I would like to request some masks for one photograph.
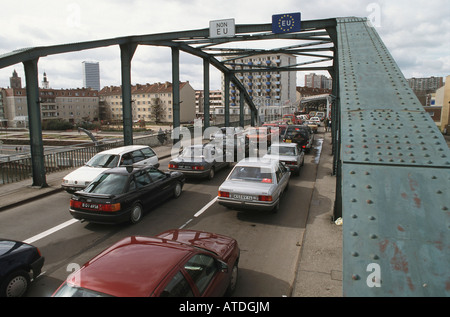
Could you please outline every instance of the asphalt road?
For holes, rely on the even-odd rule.
[[[241,247],[240,274],[235,297],[273,297],[290,296],[295,278],[309,206],[315,182],[321,142],[319,133],[316,137],[316,148],[305,156],[305,164],[299,176],[291,176],[290,185],[282,200],[279,212],[275,214],[271,212],[231,210],[214,202],[207,206],[217,195],[217,189],[231,169],[220,170],[213,180],[189,180],[184,186],[182,195],[177,199],[172,199],[151,210],[138,225],[103,225],[74,221],[68,211],[70,195],[62,192],[50,196],[0,213],[0,232],[9,238],[24,241],[33,241],[32,244],[38,247],[46,258],[42,274],[33,283],[27,295],[31,297],[46,297],[51,295],[73,269],[82,265],[103,250],[124,237],[132,235],[154,235],[169,229],[182,227],[219,233],[234,237]],[[168,159],[160,161],[163,170],[167,165]]]

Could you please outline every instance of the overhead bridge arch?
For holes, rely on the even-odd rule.
[[[174,127],[179,127],[179,52],[185,52],[204,59],[204,90],[209,91],[209,64],[223,72],[226,83],[233,82],[241,93],[241,116],[245,102],[252,112],[253,125],[256,119],[257,109],[231,67],[236,57],[280,52],[313,59],[294,65],[248,69],[244,71],[306,71],[327,70],[333,78],[332,125],[334,164],[336,179],[335,217],[343,216],[343,293],[347,296],[450,296],[449,216],[450,158],[449,148],[434,123],[421,106],[392,57],[375,30],[364,18],[349,17],[302,21],[300,32],[277,34],[272,33],[272,24],[236,25],[235,37],[209,39],[209,29],[123,37],[94,41],[17,50],[0,56],[0,68],[23,62],[25,68],[34,186],[46,186],[40,121],[37,66],[39,57],[115,45],[120,47],[121,63],[125,144],[132,144],[131,97],[131,65],[133,55],[138,45],[167,46],[172,50],[172,66]],[[298,44],[271,48],[245,49],[221,45],[245,41],[254,42],[267,40],[298,40]],[[229,100],[225,99],[226,124],[229,124]],[[205,114],[209,112],[208,93],[205,93]],[[209,126],[209,116],[205,115],[205,127]]]

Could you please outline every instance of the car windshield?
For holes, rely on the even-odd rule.
[[[87,289],[80,287],[76,287],[72,285],[71,285],[66,282],[61,287],[54,295],[54,297],[113,297],[110,295],[106,294]]]
[[[86,164],[87,166],[94,167],[109,168],[116,167],[118,163],[119,156],[118,155],[106,154],[97,154],[89,160]]]
[[[278,155],[293,156],[297,155],[294,147],[278,146],[272,146],[268,149],[267,154]]]
[[[229,177],[230,180],[242,180],[255,182],[272,183],[272,174],[270,169],[266,168],[250,166],[237,166],[232,172]]]
[[[128,176],[127,175],[115,174],[105,173],[107,174],[101,174],[90,183],[84,190],[84,192],[100,194],[106,194],[115,195],[123,193],[126,185]]]

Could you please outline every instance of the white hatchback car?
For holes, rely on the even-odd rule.
[[[116,148],[100,152],[95,155],[83,166],[70,173],[64,177],[61,185],[63,189],[69,193],[73,193],[84,188],[99,174],[108,169],[119,166],[138,164],[140,165],[145,164],[156,166],[154,167],[159,168],[158,157],[154,150],[148,146],[144,145],[131,145]]]

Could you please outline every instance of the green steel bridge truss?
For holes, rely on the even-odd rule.
[[[332,132],[334,163],[333,172],[336,176],[336,194],[334,216],[343,218],[343,296],[450,296],[449,212],[450,164],[450,151],[436,125],[424,110],[375,30],[365,18],[349,17],[302,21],[300,32],[277,34],[272,33],[271,24],[236,25],[235,37],[209,38],[209,29],[134,36],[51,46],[21,49],[0,56],[0,69],[22,62],[25,70],[34,186],[46,187],[39,105],[38,63],[39,57],[117,45],[120,47],[121,61],[124,139],[125,144],[132,144],[131,71],[132,59],[138,45],[171,47],[172,67],[174,128],[180,126],[179,65],[180,51],[203,59],[205,102],[205,114],[209,113],[209,66],[213,66],[223,73],[225,84],[225,125],[229,124],[229,82],[234,83],[240,94],[240,122],[243,122],[244,105],[252,111],[252,125],[256,123],[257,108],[242,83],[235,75],[240,72],[317,71],[328,71],[333,78],[332,107]],[[292,54],[307,61],[285,66],[239,65],[238,59],[257,55],[278,53]],[[256,48],[240,48],[239,42],[259,44]],[[274,41],[289,44],[275,48]],[[205,115],[205,128],[209,126],[209,116]],[[268,48],[259,43],[270,43]]]

